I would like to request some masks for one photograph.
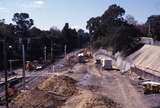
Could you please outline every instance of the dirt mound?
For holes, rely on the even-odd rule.
[[[54,92],[59,95],[65,96],[69,96],[73,95],[76,91],[77,90],[76,87],[76,81],[73,79],[67,76],[63,76],[64,75],[60,76],[54,76],[50,78],[45,81],[40,85],[39,86],[38,88],[41,90],[46,91],[50,91]]]
[[[106,97],[100,96],[101,95],[96,95],[89,91],[80,91],[78,94],[73,96],[65,102],[65,104],[61,107],[64,108],[121,108],[120,105],[119,105]]]
[[[16,97],[16,98],[13,102],[13,108],[57,108],[61,106],[66,100],[68,98],[73,95],[77,91],[75,83],[77,82],[73,79],[69,77],[65,76],[53,76],[45,81],[36,88],[30,91],[25,92],[27,93],[22,93]]]
[[[13,102],[13,107],[11,108],[120,108],[119,105],[106,97],[99,95],[97,95],[92,92],[88,90],[84,90],[79,88],[76,88],[76,81],[73,79],[67,76],[54,76],[48,79],[36,88],[30,91],[28,91],[25,93],[21,93]]]
[[[45,91],[42,91],[38,89],[34,89],[34,90],[29,91],[25,93],[23,93],[18,96],[17,97],[14,101],[12,108],[56,108],[64,103],[64,100],[63,99],[59,99],[59,98],[55,96],[56,95]]]

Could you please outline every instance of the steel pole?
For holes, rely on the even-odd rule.
[[[4,57],[3,62],[5,75],[5,96],[6,104],[6,108],[9,108],[8,101],[8,79],[7,66],[7,58],[6,47],[6,43],[4,39],[3,44],[3,55]]]
[[[53,42],[51,40],[51,63],[53,60]]]
[[[67,51],[67,45],[65,44],[64,49],[65,57],[66,59]]]
[[[44,60],[45,64],[47,60],[47,50],[46,52],[47,48],[45,45],[44,50]]]
[[[10,68],[10,73],[12,73],[12,60],[9,60]]]
[[[22,45],[22,51],[23,63],[23,70],[22,74],[23,78],[22,82],[23,84],[23,88],[25,91],[25,47],[23,43]]]

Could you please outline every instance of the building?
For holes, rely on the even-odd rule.
[[[153,38],[147,37],[141,37],[140,39],[142,40],[140,42],[144,44],[150,45],[154,45],[154,42]]]

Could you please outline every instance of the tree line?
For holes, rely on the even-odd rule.
[[[94,48],[105,48],[113,51],[113,53],[120,52],[125,56],[126,56],[132,53],[144,45],[140,42],[140,37],[150,37],[154,39],[155,40],[160,40],[160,15],[154,15],[150,16],[146,22],[147,23],[142,24],[138,24],[134,17],[130,15],[126,15],[126,18],[125,15],[125,9],[115,4],[114,4],[110,6],[109,7],[102,15],[95,17],[90,18],[87,22],[87,26],[86,28],[88,29],[91,36],[92,46],[93,44]]]
[[[64,46],[67,46],[67,52],[73,51],[73,50],[84,47],[87,43],[89,40],[89,34],[82,29],[77,30],[69,27],[69,23],[66,23],[63,29],[61,30],[60,30],[55,27],[50,28],[50,30],[41,30],[38,28],[34,26],[34,20],[30,18],[29,14],[27,13],[15,13],[12,19],[13,23],[7,24],[5,24],[5,20],[4,19],[0,20],[0,40],[6,40],[7,48],[7,60],[19,60],[19,61],[12,64],[17,66],[22,65],[22,46],[20,45],[24,44],[25,48],[26,55],[26,59],[27,61],[40,60],[38,61],[44,60],[44,48],[46,48],[47,56],[48,60],[53,60],[57,57],[64,54]],[[4,42],[0,41],[0,60],[1,58],[0,66],[1,70],[3,67],[3,43]]]
[[[140,42],[140,37],[150,37],[156,40],[160,41],[160,15],[154,15],[150,16],[144,24],[138,24],[138,20],[137,22],[132,15],[125,15],[126,12],[124,8],[115,4],[109,6],[107,10],[100,16],[90,18],[87,22],[86,28],[88,29],[89,33],[87,33],[82,29],[77,30],[69,27],[69,23],[64,24],[64,29],[60,30],[53,26],[50,30],[41,30],[34,26],[34,20],[30,18],[29,13],[15,13],[12,19],[13,23],[6,24],[4,19],[0,20],[0,40],[6,39],[7,47],[7,60],[14,59],[22,60],[22,49],[21,47],[22,43],[25,45],[26,59],[30,61],[37,60],[44,60],[44,50],[46,47],[47,58],[51,60],[60,55],[64,54],[64,47],[67,46],[67,52],[70,52],[76,49],[86,47],[86,45],[91,45],[94,49],[103,48],[111,50],[114,54],[117,52],[121,52],[125,56],[126,56],[132,53],[144,45]],[[3,50],[3,43],[4,42],[0,41],[0,57],[1,61],[0,63],[0,67],[2,70]],[[20,63],[21,65],[21,60]]]

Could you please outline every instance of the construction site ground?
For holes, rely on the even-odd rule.
[[[160,96],[159,94],[155,95],[144,95],[142,87],[138,85],[138,81],[125,74],[121,74],[121,72],[116,70],[108,70],[97,69],[94,62],[90,61],[89,63],[84,64],[76,63],[74,66],[70,67],[65,67],[65,66],[61,68],[55,72],[50,76],[67,76],[73,79],[77,82],[73,85],[77,87],[71,89],[78,89],[78,93],[74,93],[65,100],[65,103],[63,100],[64,96],[60,97],[62,101],[60,101],[61,105],[60,106],[58,105],[52,108],[60,108],[58,107],[66,108],[117,108],[160,108]],[[116,102],[115,103],[117,104],[116,107],[113,105],[108,107],[104,106],[94,107],[94,104],[89,107],[85,107],[80,104],[89,104],[92,99],[89,98],[89,100],[86,99],[80,102],[79,102],[83,96],[84,97],[86,98],[94,96],[101,96],[106,97],[114,101],[110,103]],[[56,95],[58,89],[54,90],[55,95],[54,96]],[[57,93],[64,91],[60,89],[61,90]],[[63,63],[61,60],[61,65],[63,65]],[[48,90],[52,92],[54,91],[50,90]],[[33,91],[35,95],[35,92],[37,91]],[[40,88],[44,88],[46,87],[42,87]],[[70,91],[73,92],[73,90]],[[40,90],[39,93],[41,93]]]
[[[91,64],[83,65],[79,65],[75,66],[73,70],[74,70],[72,74],[68,72],[68,76],[72,77],[80,82],[78,84],[81,88],[90,90],[95,93],[101,95],[108,97],[118,103],[122,105],[123,108],[149,108],[149,104],[144,99],[142,96],[135,88],[126,77],[126,76],[121,75],[119,71],[114,71],[116,70],[110,71],[99,70],[95,68],[94,64],[90,63]],[[78,72],[80,73],[77,73]]]

